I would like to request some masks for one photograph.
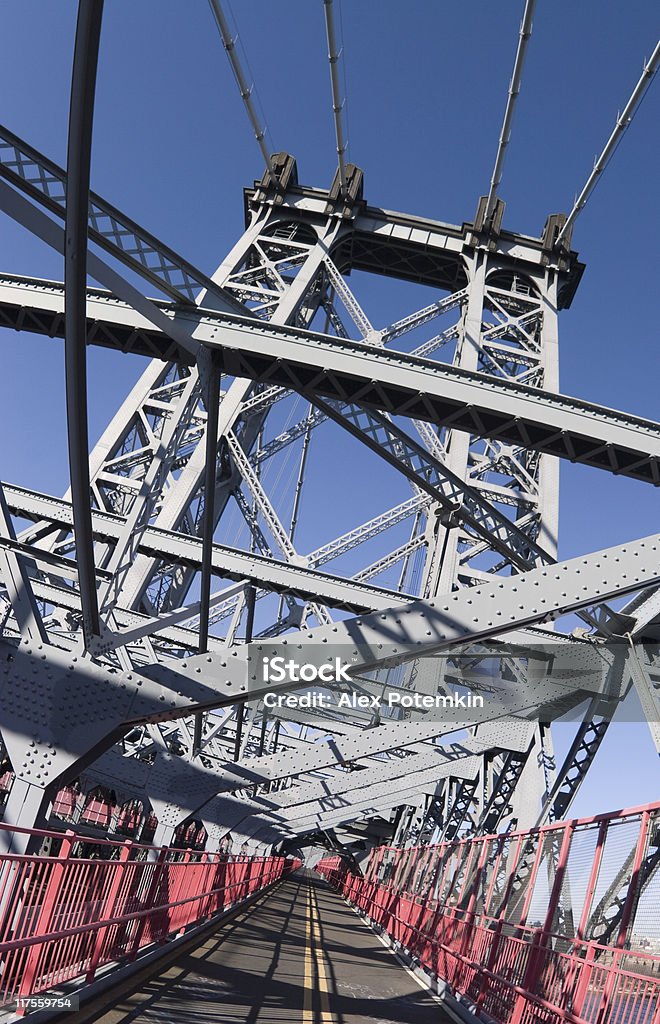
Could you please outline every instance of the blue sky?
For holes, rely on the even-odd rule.
[[[262,173],[260,160],[206,0],[113,0],[106,5],[97,97],[92,182],[94,188],[208,272],[212,271],[243,228],[242,188]],[[341,0],[351,159],[365,169],[365,196],[370,203],[456,223],[473,218],[479,195],[487,191],[516,45],[523,0],[449,2],[377,0]],[[653,48],[660,20],[653,0],[539,1],[501,192],[506,202],[505,227],[538,235],[548,213],[569,209]],[[655,176],[660,89],[656,82],[576,227],[573,242],[588,267],[572,308],[560,317],[561,391],[658,419],[657,384],[657,206]],[[286,149],[297,157],[301,181],[329,186],[335,163],[322,0],[290,0],[276,8],[265,0],[234,0],[233,11],[252,70],[274,149]],[[76,6],[71,0],[5,0],[0,9],[4,56],[0,68],[1,121],[61,164],[65,162],[69,80]],[[4,444],[0,477],[56,494],[67,490],[62,343],[3,332],[0,390]],[[595,471],[563,465],[559,554],[565,558],[657,530],[657,491]],[[645,727],[623,724],[611,730],[594,775],[584,786],[575,810],[582,813],[654,799],[658,794],[656,759]],[[95,439],[142,368],[140,360],[94,349],[90,354],[90,431]],[[0,221],[0,270],[62,279],[61,259],[3,217]],[[409,290],[355,276],[355,288],[374,325],[381,326],[418,305]]]

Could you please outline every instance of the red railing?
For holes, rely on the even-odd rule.
[[[266,887],[301,864],[281,857],[239,857],[151,847],[129,841],[99,840],[73,834],[32,830],[30,834],[48,840],[56,854],[48,856],[0,854],[0,1005],[57,987],[82,976],[89,982],[101,966],[134,959],[141,949],[182,933],[190,925],[204,921]],[[10,833],[7,826],[0,825],[0,831]]]
[[[511,833],[437,845],[406,848],[379,847],[371,852],[363,877],[338,855],[318,862],[315,869],[428,971],[445,981],[478,1015],[506,1024],[660,1024],[660,802],[643,808],[550,825],[525,833]]]

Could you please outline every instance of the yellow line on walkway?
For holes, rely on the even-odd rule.
[[[308,886],[307,893],[306,918],[306,941],[304,959],[304,981],[303,1024],[314,1024],[313,1003],[312,951],[312,924],[311,901],[311,886]]]
[[[335,1016],[330,1012],[328,981],[325,964],[325,956],[322,947],[322,941],[319,906],[316,891],[311,889],[312,901],[312,915],[313,919],[312,932],[314,939],[316,964],[319,987],[321,995],[321,1017],[320,1024],[335,1024]],[[315,937],[318,933],[318,943]]]
[[[318,903],[315,891],[310,884],[307,891],[306,918],[306,941],[304,961],[304,977],[303,1024],[336,1024],[336,1017],[330,1012],[328,980],[323,950]],[[314,992],[317,985],[320,997],[320,1013],[314,1009]]]

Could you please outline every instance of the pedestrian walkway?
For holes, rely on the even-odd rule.
[[[312,874],[299,871],[182,956],[168,969],[157,969],[153,976],[113,1000],[105,996],[104,1005],[67,1017],[67,1024],[97,1021],[101,1024],[445,1024],[451,1020],[428,992],[424,991],[363,922],[325,882]]]

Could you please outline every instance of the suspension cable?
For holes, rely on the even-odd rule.
[[[337,49],[333,10],[333,0],[323,0],[328,48],[328,58],[330,70],[332,95],[333,114],[341,189],[341,194],[345,195],[347,191],[346,168],[345,156],[347,145],[343,128],[342,111],[345,103],[341,98],[341,93],[338,68],[341,51]]]
[[[486,223],[493,213],[497,196],[497,190],[501,181],[505,152],[510,140],[513,115],[515,106],[520,90],[523,66],[528,44],[532,31],[532,21],[536,0],[526,0],[523,17],[519,32],[519,38],[512,77],[510,82],[506,106],[487,201],[484,219]]]
[[[236,49],[237,36],[233,38],[228,23],[219,0],[209,0],[210,5],[235,77],[251,126],[265,162],[266,167],[275,182],[277,179],[271,158],[265,143],[266,128],[262,127],[252,99],[253,85],[248,86]]]
[[[630,125],[643,97],[656,74],[660,65],[660,42],[659,40],[648,63],[644,66],[642,74],[622,113],[618,117],[614,128],[602,152],[595,162],[594,167],[582,191],[576,200],[568,217],[554,244],[559,245],[571,229],[578,215],[586,204],[598,181],[614,153],[625,131]]]

